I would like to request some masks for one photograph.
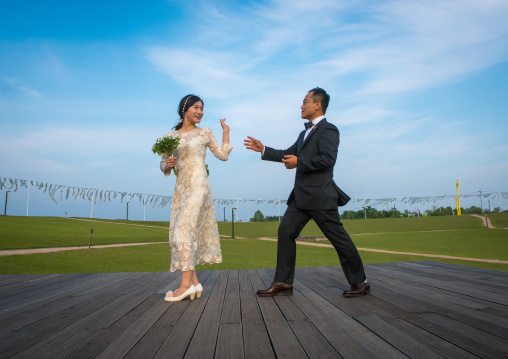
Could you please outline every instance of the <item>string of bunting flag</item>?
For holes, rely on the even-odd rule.
[[[48,193],[50,199],[57,203],[57,197],[61,200],[67,200],[70,198],[88,200],[97,203],[102,203],[118,199],[122,202],[126,198],[130,201],[136,198],[144,205],[163,208],[172,201],[173,196],[168,196],[152,194],[124,192],[120,191],[52,184],[38,181],[6,178],[0,177],[0,190],[6,189],[16,191],[21,188],[29,188],[29,186],[36,188],[44,193]],[[362,207],[369,205],[373,207],[380,205],[386,205],[398,201],[411,205],[416,204],[425,204],[431,202],[435,203],[445,199],[452,199],[456,197],[455,195],[439,195],[435,196],[415,197],[397,197],[373,199],[352,198],[351,203],[361,204]],[[252,202],[258,204],[273,204],[274,207],[280,204],[285,204],[287,200],[273,199],[252,199],[230,198],[217,198],[213,200],[219,207],[226,206],[236,203]],[[476,197],[480,197],[488,199],[508,199],[508,192],[490,192],[478,193],[474,193],[461,195],[460,198]]]

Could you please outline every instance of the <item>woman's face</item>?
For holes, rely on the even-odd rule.
[[[185,120],[194,125],[199,124],[203,116],[203,103],[200,101],[198,101],[190,107],[189,108],[185,113],[184,116],[184,120]]]

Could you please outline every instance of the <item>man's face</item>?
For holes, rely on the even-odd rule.
[[[310,91],[305,97],[303,101],[303,103],[301,107],[301,117],[302,119],[306,119],[310,121],[317,117],[318,117],[317,111],[318,111],[320,107],[320,103],[318,102],[314,102],[314,101],[313,97],[312,99],[313,91]]]

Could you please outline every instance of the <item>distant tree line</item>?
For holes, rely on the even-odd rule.
[[[422,215],[433,216],[441,216],[456,215],[456,209],[454,209],[450,206],[444,207],[437,207],[433,206],[432,209],[426,210],[420,213],[416,211],[410,212],[407,209],[402,212],[398,210],[394,207],[388,210],[378,210],[370,206],[368,206],[356,211],[346,210],[341,215],[341,219],[365,219],[388,218],[411,217],[424,216]],[[250,222],[264,222],[279,221],[279,216],[264,216],[262,212],[259,209],[250,220]],[[474,206],[467,208],[461,208],[462,214],[481,214],[485,213],[485,208],[483,211],[480,207]],[[495,207],[490,213],[506,213],[508,210],[503,210],[499,207]]]
[[[362,219],[369,218],[367,219],[384,218],[393,218],[423,215],[434,216],[439,216],[456,215],[456,209],[454,209],[450,206],[446,207],[437,207],[433,206],[432,209],[426,210],[420,213],[416,211],[410,212],[407,209],[401,212],[394,207],[388,210],[378,210],[369,206],[368,206],[356,211],[344,211],[341,216],[342,219]],[[462,214],[482,214],[486,211],[478,207],[472,206],[468,208],[461,208]],[[503,211],[500,207],[496,207],[490,212],[495,213],[508,212],[508,210]]]
[[[259,210],[257,210],[254,215],[249,221],[252,222],[270,222],[279,221],[279,216],[264,216],[262,212]]]

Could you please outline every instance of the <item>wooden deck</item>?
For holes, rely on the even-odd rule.
[[[254,290],[270,285],[274,269],[258,270],[203,271],[198,274],[205,289],[201,298],[169,304],[163,301],[164,293],[179,284],[179,273],[139,273],[0,276],[0,358],[163,358],[243,358],[438,358],[508,358],[508,273],[430,262],[367,264],[366,271],[372,286],[372,294],[359,298],[344,298],[340,293],[347,286],[340,267],[297,268],[294,297],[257,298]]]

